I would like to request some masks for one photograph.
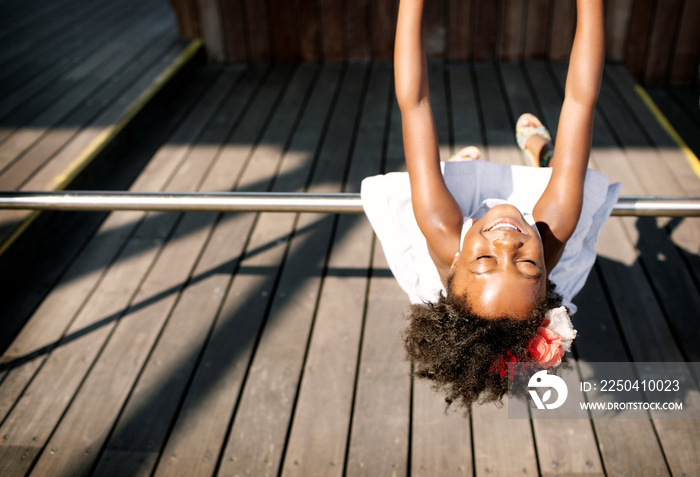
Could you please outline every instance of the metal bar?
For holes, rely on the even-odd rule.
[[[137,211],[224,212],[303,212],[326,213],[364,213],[359,193],[318,194],[304,193],[248,193],[242,192],[220,193],[171,193],[153,192],[145,193],[123,192],[64,191],[56,192],[0,191],[0,209],[66,210],[79,211],[102,211],[125,210]],[[620,197],[612,212],[613,216],[651,216],[696,217],[700,216],[700,197]]]
[[[360,194],[262,193],[231,192],[227,193],[184,193],[150,192],[143,193],[107,191],[103,192],[79,191],[45,192],[5,191],[0,193],[0,209],[27,209],[91,211],[130,210],[152,211],[251,212],[308,212],[331,213],[363,213]]]

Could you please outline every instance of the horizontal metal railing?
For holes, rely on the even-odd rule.
[[[299,212],[359,214],[363,212],[360,194],[351,193],[314,194],[310,193],[252,193],[240,192],[218,193],[182,193],[150,192],[146,193],[101,191],[68,191],[52,192],[0,191],[0,209],[66,210],[81,211],[102,211],[125,210],[137,211],[226,212]],[[612,212],[613,216],[652,216],[695,217],[700,216],[700,197],[620,197]]]

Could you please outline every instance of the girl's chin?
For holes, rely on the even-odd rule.
[[[480,220],[483,225],[492,223],[500,219],[512,219],[519,226],[525,227],[526,223],[525,219],[517,208],[508,204],[503,204],[492,207]]]

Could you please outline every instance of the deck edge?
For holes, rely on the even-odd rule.
[[[690,148],[685,142],[653,100],[642,86],[636,84],[634,87],[635,91],[650,111],[660,125],[677,145],[681,149],[688,164],[700,179],[700,161]]]
[[[118,121],[108,126],[59,174],[53,180],[49,190],[58,191],[65,189],[106,147],[114,141],[117,137],[129,124],[165,87],[172,80],[192,61],[203,48],[204,44],[199,38],[191,41],[188,45],[152,83],[126,108],[124,113]],[[23,234],[40,214],[40,211],[34,211],[0,244],[0,257]]]

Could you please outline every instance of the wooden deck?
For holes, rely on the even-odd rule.
[[[507,407],[478,406],[470,418],[444,411],[443,401],[422,382],[411,382],[400,339],[407,301],[391,274],[365,217],[309,214],[118,213],[44,213],[0,258],[3,296],[0,371],[0,476],[251,475],[445,475],[674,475],[700,475],[700,422],[676,420],[507,420]],[[394,102],[390,64],[202,65],[146,121],[147,127],[80,183],[84,187],[105,188],[124,187],[136,191],[358,191],[362,177],[403,168],[399,114]],[[700,372],[700,219],[615,219],[608,220],[598,245],[599,258],[582,293],[575,300],[580,309],[573,319],[579,332],[572,361],[690,361]],[[536,112],[553,130],[558,120],[565,66],[540,63],[485,63],[432,64],[429,73],[443,156],[467,144],[479,145],[488,160],[503,163],[525,163],[513,139],[514,120],[524,111]],[[625,67],[608,64],[598,112],[591,165],[623,184],[623,195],[700,195],[700,181],[684,154],[642,102]],[[655,90],[651,95],[698,137],[697,106],[674,100],[668,90]],[[14,135],[30,134],[40,125],[51,138],[62,131],[61,121],[11,120]],[[162,39],[148,42],[150,47],[178,44]],[[29,11],[12,4],[14,19]],[[153,30],[133,26],[145,36]]]
[[[56,1],[33,0],[15,5],[8,1],[0,3],[2,29],[0,35],[0,190],[60,190],[70,186],[75,178],[151,99],[157,95],[165,80],[175,77],[183,65],[177,61],[187,50],[188,42],[178,39],[174,16],[166,2],[158,0],[138,2],[128,0],[81,2],[74,0]],[[0,215],[0,250],[5,250],[27,224],[28,213],[2,211]]]
[[[218,62],[263,61],[392,61],[393,43],[399,2],[395,0],[340,2],[333,0],[272,0],[263,3],[252,0],[170,0],[177,16],[180,35],[184,38],[201,38],[205,44],[208,57]],[[524,61],[533,60],[568,61],[574,34],[576,14],[576,0],[434,0],[426,4],[424,28],[426,53],[429,60],[468,61]],[[692,1],[607,0],[605,15],[607,60],[625,63],[633,76],[646,85],[698,85],[698,63],[700,59],[700,31],[697,27],[700,3]]]
[[[364,217],[305,214],[198,214],[112,213],[81,244],[32,311],[25,326],[4,355],[0,391],[0,467],[2,475],[212,475],[408,475],[604,475],[696,475],[700,468],[700,424],[696,421],[508,421],[505,407],[480,406],[468,420],[457,414],[444,415],[442,400],[421,383],[412,383],[399,339],[406,299],[391,276]],[[178,125],[154,153],[130,190],[357,191],[363,176],[402,168],[401,137],[389,66],[385,64],[201,67],[180,96]],[[599,242],[599,260],[577,302],[575,359],[592,361],[698,361],[698,294],[700,227],[697,219],[610,219]],[[512,137],[514,118],[524,110],[537,111],[551,127],[556,124],[565,68],[542,63],[508,64],[477,63],[430,67],[436,114],[444,155],[466,143],[481,145],[489,161],[523,163]],[[700,180],[639,99],[624,67],[608,66],[597,120],[592,165],[624,183],[624,195],[700,195]]]

